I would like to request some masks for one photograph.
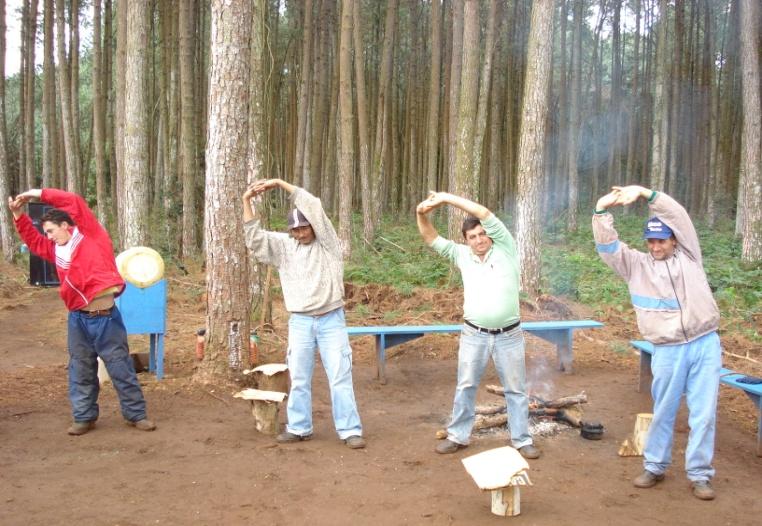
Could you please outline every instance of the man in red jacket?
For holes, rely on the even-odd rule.
[[[31,251],[40,257],[55,263],[60,282],[60,295],[68,310],[69,394],[74,421],[67,431],[71,435],[82,435],[93,429],[99,414],[98,400],[97,356],[103,360],[119,397],[122,414],[128,424],[144,431],[153,431],[156,425],[146,418],[146,404],[129,352],[126,330],[114,300],[124,289],[125,285],[116,268],[111,239],[82,198],[76,194],[54,189],[31,189],[7,200],[13,216],[16,229]],[[43,215],[41,221],[45,236],[38,232],[28,215],[23,213],[23,206],[32,199],[37,199],[54,207]]]

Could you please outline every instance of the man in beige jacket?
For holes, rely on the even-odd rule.
[[[689,412],[690,433],[685,454],[685,468],[695,496],[703,500],[713,500],[716,494],[710,483],[715,471],[712,465],[721,357],[721,348],[718,335],[719,313],[704,271],[700,246],[695,229],[685,209],[668,195],[634,185],[616,188],[598,200],[592,222],[597,251],[605,263],[626,280],[642,336],[654,345],[651,368],[653,373],[652,392],[654,416],[644,451],[644,472],[634,480],[635,487],[648,488],[663,480],[665,472],[670,463],[675,418],[684,394]],[[649,253],[636,250],[621,242],[613,225],[613,216],[606,210],[613,206],[631,204],[639,199],[647,200],[649,207],[649,218],[643,231]]]

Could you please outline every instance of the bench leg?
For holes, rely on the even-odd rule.
[[[639,380],[637,392],[650,392],[653,377],[651,369],[651,354],[641,351],[640,352],[640,363]]]
[[[762,457],[762,396],[753,393],[747,392],[746,393],[749,397],[757,408],[758,425],[757,436],[757,444],[756,453],[758,457]]]
[[[385,334],[375,335],[376,345],[377,371],[377,380],[384,386],[387,382],[385,371]]]
[[[572,362],[573,364],[573,355],[572,346],[573,342],[572,333],[569,329],[564,339],[566,341],[560,341],[557,345],[557,355],[559,366],[559,370],[567,374],[571,374],[573,371]]]

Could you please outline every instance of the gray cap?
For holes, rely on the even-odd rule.
[[[304,226],[309,226],[310,224],[306,217],[297,209],[295,208],[289,212],[287,220],[288,226],[288,230]]]

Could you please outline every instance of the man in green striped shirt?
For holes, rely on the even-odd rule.
[[[533,444],[528,428],[528,399],[526,393],[524,337],[520,327],[519,294],[520,263],[514,240],[503,223],[488,208],[464,198],[443,192],[433,192],[417,208],[417,224],[425,243],[441,255],[451,260],[461,271],[464,287],[464,325],[460,339],[458,363],[458,380],[447,438],[437,446],[436,451],[442,454],[453,453],[468,445],[474,421],[476,391],[488,361],[491,356],[503,385],[509,418],[511,444],[526,458],[534,459],[540,457],[540,452]],[[439,236],[428,216],[429,212],[445,204],[454,206],[469,214],[463,224],[462,231],[466,244],[459,244]]]

